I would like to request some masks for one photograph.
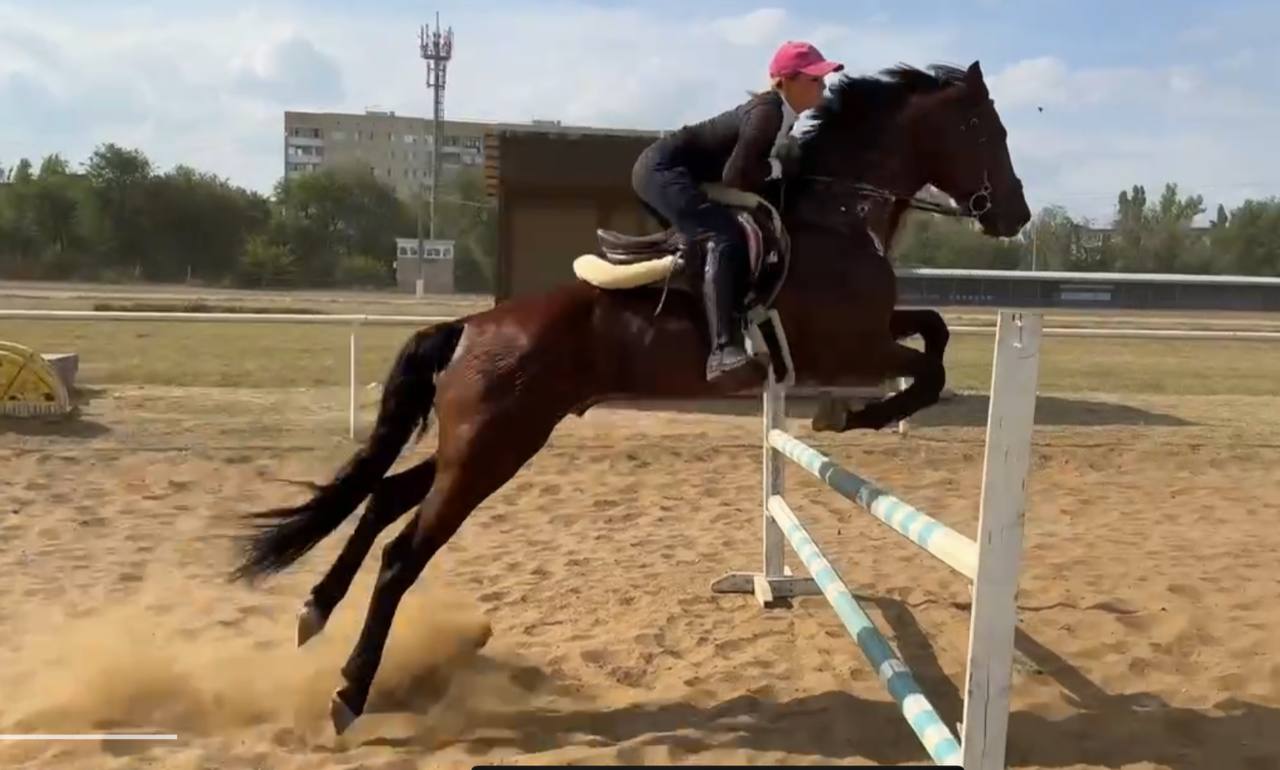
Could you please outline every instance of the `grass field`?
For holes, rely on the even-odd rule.
[[[43,352],[75,351],[81,355],[80,381],[89,384],[137,384],[264,388],[341,386],[348,382],[349,331],[345,327],[294,324],[222,324],[104,321],[1,320],[0,339],[17,341]],[[1045,341],[1041,378],[1042,390],[1054,392],[1098,392],[1164,395],[1274,395],[1280,388],[1280,342],[1050,338]],[[464,296],[417,299],[402,294],[238,292],[226,290],[142,291],[110,287],[0,284],[0,308],[184,310],[197,301],[215,310],[416,315],[458,315],[490,306],[489,298]],[[1255,314],[1173,314],[1169,312],[1086,314],[1076,311],[1048,311],[1045,322],[1052,326],[1096,326],[1271,329],[1280,327],[1280,318]],[[950,387],[961,389],[985,388],[990,376],[991,337],[982,333],[953,335],[947,359]],[[365,384],[382,380],[397,348],[415,327],[409,325],[362,327],[358,332],[357,380]],[[994,312],[971,308],[944,310],[952,325],[990,325]]]
[[[349,333],[345,327],[283,324],[219,324],[132,322],[6,321],[1,336],[44,352],[74,351],[80,353],[80,382],[95,384],[147,384],[176,386],[309,387],[346,384],[348,375]],[[1198,341],[1049,338],[1044,342],[1041,389],[1056,392],[1098,392],[1185,395],[1275,395],[1280,387],[1280,343],[1245,341]],[[966,334],[954,336],[946,359],[952,388],[985,388],[990,375],[991,336]],[[413,325],[362,327],[358,333],[357,379],[364,384],[382,380],[397,348],[414,329]]]

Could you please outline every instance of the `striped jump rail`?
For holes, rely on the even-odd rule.
[[[831,564],[783,498],[776,496],[769,501],[768,510],[851,636],[894,699],[907,722],[933,760],[940,765],[960,765],[962,747],[920,689],[912,673],[896,654]]]
[[[767,432],[768,443],[842,496],[855,503],[901,535],[972,581],[977,577],[978,547],[974,541],[917,509],[869,481],[836,464],[828,457],[781,430],[774,429]]]
[[[977,537],[972,540],[871,482],[846,469],[785,431],[785,387],[772,382],[763,393],[763,566],[760,572],[729,572],[712,583],[712,592],[753,594],[762,607],[780,606],[788,598],[823,595],[886,687],[908,724],[934,762],[974,770],[1005,770],[1018,575],[1020,566],[1026,478],[1029,466],[1042,324],[1041,315],[1003,310],[998,314]],[[972,582],[973,590],[962,719],[956,736],[919,688],[912,672],[896,654],[783,497],[785,460],[790,460],[830,488]],[[804,565],[808,577],[792,575],[784,560],[788,543]]]

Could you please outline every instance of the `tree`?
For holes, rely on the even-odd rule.
[[[152,164],[141,151],[125,149],[108,142],[95,149],[86,165],[86,174],[92,185],[97,208],[93,232],[95,242],[99,243],[108,263],[118,266],[131,267],[135,276],[142,276],[147,263],[148,227],[146,212],[147,187],[152,175]]]
[[[37,233],[50,250],[56,259],[68,254],[69,247],[77,240],[77,229],[84,199],[82,183],[70,173],[68,163],[57,153],[43,159],[37,176],[30,188],[30,214]]]
[[[1223,204],[1219,203],[1217,209],[1215,218],[1211,225],[1215,229],[1226,227],[1229,223],[1229,218],[1226,210]]]
[[[1116,214],[1113,224],[1114,236],[1108,247],[1107,260],[1116,271],[1138,271],[1143,269],[1145,252],[1144,248],[1147,229],[1147,205],[1145,187],[1135,184],[1130,191],[1121,191],[1117,199]]]
[[[144,207],[147,215],[148,233],[147,260],[144,264],[144,274],[150,280],[185,280],[188,275],[207,281],[220,279],[232,274],[251,237],[266,232],[270,217],[270,203],[262,196],[231,185],[227,181],[185,166],[179,166],[164,175],[153,177],[148,184]]]
[[[298,177],[282,179],[277,185],[275,197],[279,213],[272,226],[272,237],[276,243],[287,245],[296,260],[298,280],[315,285],[331,285],[336,277],[338,264],[344,259],[357,255],[390,261],[395,252],[395,234],[409,231],[413,221],[407,208],[386,185],[381,184],[367,172],[354,168],[324,170]]]
[[[959,269],[1018,269],[1024,258],[1023,244],[1016,240],[991,238],[977,231],[971,223],[933,214],[911,211],[905,217],[893,247],[895,261],[904,266],[952,268]]]
[[[27,158],[22,158],[17,165],[11,172],[11,177],[10,181],[14,184],[20,184],[28,182],[32,179],[31,163]]]
[[[1083,224],[1072,219],[1064,207],[1052,205],[1044,208],[1035,216],[1023,233],[1022,237],[1025,251],[1034,254],[1034,268],[1042,270],[1075,270],[1094,269],[1096,257],[1085,248],[1082,236]]]
[[[1228,224],[1213,236],[1213,256],[1216,267],[1222,271],[1239,274],[1254,275],[1280,275],[1280,198],[1274,197],[1262,200],[1247,200],[1231,212]]]
[[[41,237],[35,225],[33,179],[30,160],[23,158],[9,172],[9,182],[0,188],[0,275],[12,277],[37,277],[38,267],[35,262],[41,250]]]
[[[476,292],[492,292],[494,280],[494,266],[497,250],[497,223],[496,210],[486,197],[483,171],[478,168],[463,168],[450,178],[443,179],[437,199],[438,234],[455,241],[455,286],[459,291]]]
[[[1180,196],[1177,183],[1167,183],[1158,201],[1148,202],[1144,186],[1136,185],[1129,192],[1120,192],[1113,227],[1115,235],[1108,245],[1106,257],[1115,270],[1145,272],[1195,272],[1211,269],[1211,260],[1208,240],[1193,226],[1195,218],[1206,212],[1201,195]]]

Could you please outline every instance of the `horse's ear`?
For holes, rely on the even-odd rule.
[[[967,68],[965,80],[968,87],[976,92],[985,95],[987,90],[980,64],[978,60],[974,60],[972,64]]]

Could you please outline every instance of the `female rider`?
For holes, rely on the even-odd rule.
[[[729,208],[709,199],[699,185],[715,181],[744,191],[762,194],[767,183],[784,175],[780,146],[787,138],[798,114],[817,106],[822,99],[825,75],[843,70],[843,64],[827,61],[811,43],[788,41],[776,51],[769,65],[770,88],[733,108],[698,123],[685,126],[653,143],[639,156],[633,168],[632,185],[639,197],[659,219],[675,227],[688,243],[707,238],[704,278],[704,305],[710,332],[711,350],[706,369],[707,380],[712,382],[750,362],[744,347],[740,312],[748,268],[745,236]]]

